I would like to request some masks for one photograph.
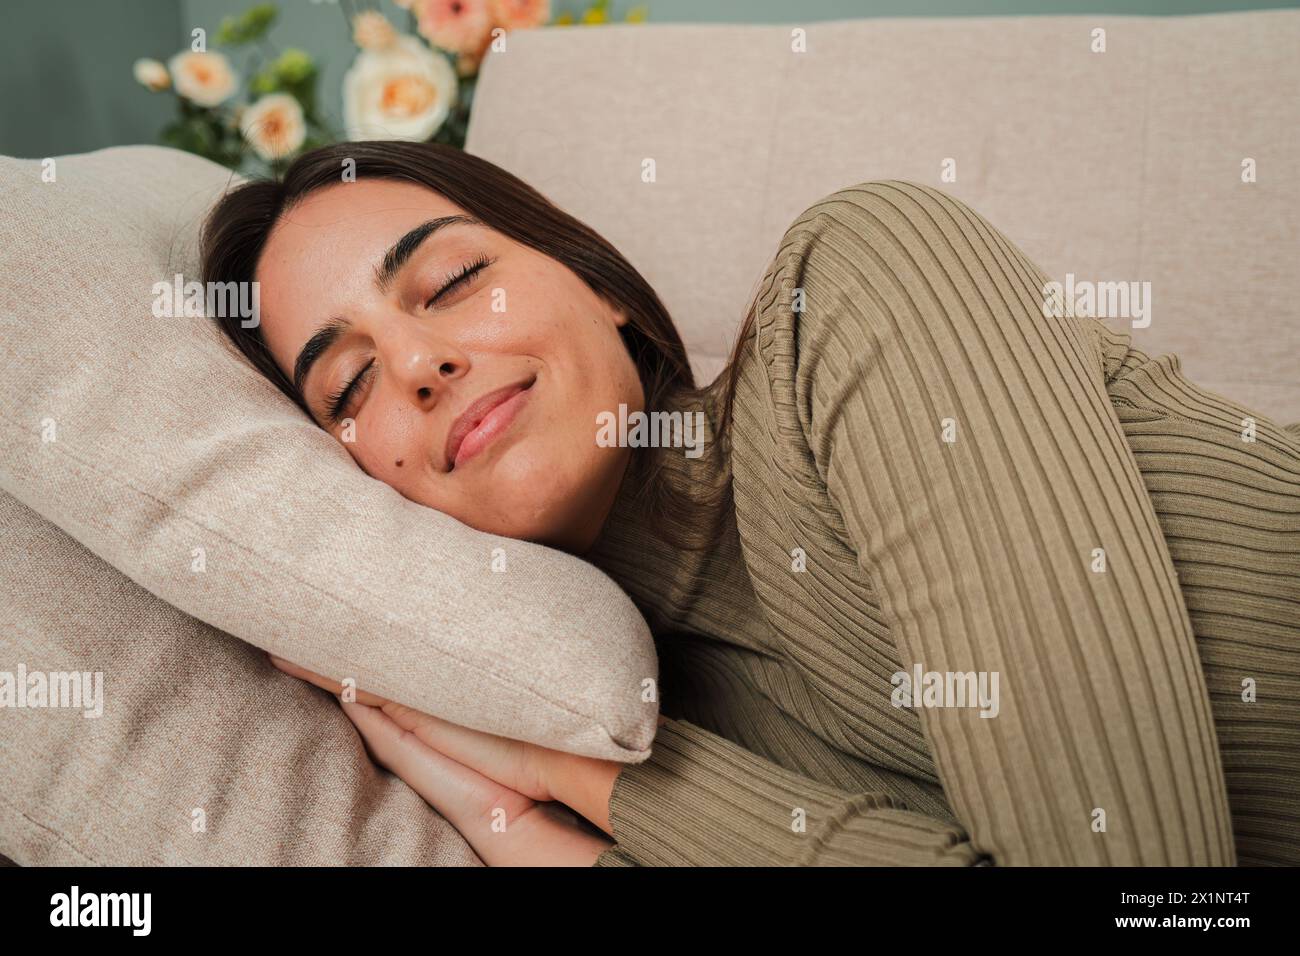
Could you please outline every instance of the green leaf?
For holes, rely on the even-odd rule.
[[[250,8],[237,18],[227,17],[222,20],[215,42],[220,45],[237,46],[257,40],[264,36],[277,17],[277,9],[274,4],[264,3]]]
[[[164,145],[190,152],[227,165],[223,145],[224,134],[218,117],[210,111],[190,111],[167,125],[160,134],[160,140]]]
[[[218,45],[231,46],[237,45],[243,41],[237,39],[238,33],[238,27],[233,17],[227,17],[222,20],[215,38],[214,43]]]
[[[269,29],[277,17],[277,9],[274,3],[263,3],[255,6],[246,11],[242,19],[244,27],[251,31],[255,31],[259,35]]]
[[[296,48],[288,48],[280,55],[273,65],[273,69],[280,80],[287,85],[298,85],[310,80],[316,75],[316,68],[311,56],[303,50]]]
[[[268,70],[263,70],[254,76],[249,82],[249,91],[258,96],[278,91],[279,85],[275,72]]]

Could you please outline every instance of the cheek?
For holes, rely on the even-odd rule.
[[[629,413],[643,409],[642,389],[639,372],[617,327],[602,329],[599,351],[599,363],[594,363],[596,380],[593,384],[593,392],[606,396],[602,409],[617,413],[619,403],[627,404]]]
[[[352,427],[353,441],[347,442],[347,425],[340,429],[338,436],[357,464],[369,475],[388,484],[404,494],[427,474],[429,449],[419,446],[412,423],[404,416],[387,407],[368,407],[360,419],[354,421]],[[377,405],[372,396],[371,406]]]
[[[554,341],[558,343],[575,382],[580,382],[588,404],[598,403],[600,408],[615,409],[621,396],[626,400],[628,377],[636,379],[636,370],[618,328],[612,321],[605,306],[593,298],[588,298],[570,310],[561,323],[557,323]]]

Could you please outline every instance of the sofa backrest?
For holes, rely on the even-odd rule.
[[[507,50],[490,54],[480,78],[467,148],[519,175],[614,242],[656,288],[681,329],[698,377],[709,381],[727,357],[746,305],[786,226],[813,201],[842,186],[872,179],[909,179],[943,188],[972,205],[1060,282],[1150,282],[1150,316],[1107,320],[1149,353],[1176,352],[1191,380],[1285,423],[1300,420],[1300,102],[1300,10],[1182,17],[1073,16],[880,19],[777,25],[618,25],[510,33]],[[794,29],[803,28],[806,52],[792,51]],[[654,182],[641,178],[646,159],[654,159]],[[1253,161],[1255,182],[1242,181],[1247,161]]]

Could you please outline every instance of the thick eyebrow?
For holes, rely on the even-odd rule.
[[[386,294],[394,278],[425,240],[442,228],[455,224],[482,225],[481,221],[471,216],[457,214],[430,220],[410,230],[387,250],[381,263],[374,268],[374,283],[382,294]],[[338,341],[352,326],[346,319],[336,317],[330,319],[315,331],[300,351],[294,363],[293,384],[299,395],[304,395],[304,384],[312,368]]]

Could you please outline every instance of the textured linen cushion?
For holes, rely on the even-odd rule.
[[[466,726],[577,753],[623,761],[643,760],[655,733],[657,704],[642,702],[641,683],[658,672],[646,623],[620,588],[593,566],[556,550],[474,531],[443,514],[411,502],[358,468],[347,453],[250,367],[207,318],[156,318],[151,312],[155,282],[197,279],[196,236],[203,214],[230,179],[228,171],[191,155],[155,147],[131,147],[57,159],[56,182],[43,182],[40,162],[0,159],[0,325],[5,376],[0,381],[0,486],[154,595],[207,624],[308,667]],[[494,551],[507,570],[494,572]],[[227,688],[238,699],[246,684]]]
[[[376,768],[342,710],[327,693],[278,672],[256,648],[182,613],[127,579],[10,495],[0,492],[0,604],[0,671],[77,671],[102,674],[103,715],[86,719],[81,708],[0,708],[0,852],[22,865],[360,865],[393,864],[479,866],[481,862],[457,831],[399,779]]]

